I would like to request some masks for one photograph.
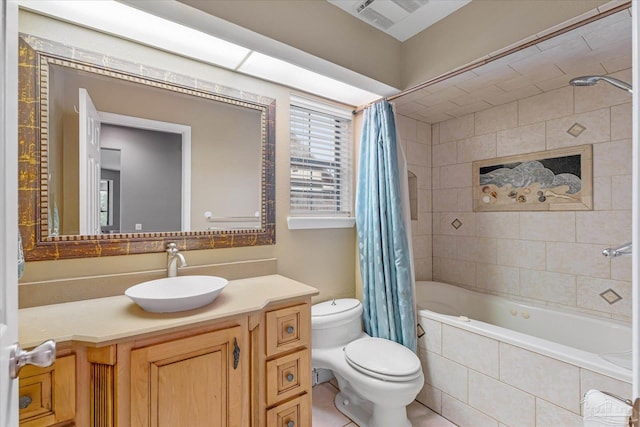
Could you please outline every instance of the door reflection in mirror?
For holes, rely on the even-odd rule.
[[[214,217],[245,217],[260,212],[261,198],[262,124],[260,111],[200,97],[184,94],[58,65],[50,65],[49,132],[49,168],[52,173],[48,184],[50,205],[59,207],[60,235],[79,235],[170,232],[218,229],[219,224],[213,224],[205,218],[205,211],[215,212]],[[100,176],[93,182],[91,171],[101,160],[97,157],[87,160],[83,175],[83,142],[76,138],[83,133],[99,137],[102,148],[123,149],[121,154],[119,224],[115,212],[112,225],[105,226],[100,211],[98,191]],[[175,156],[172,160],[161,157],[159,147],[143,152],[138,148],[125,149],[119,145],[105,145],[105,133],[115,132],[106,125],[126,127],[133,133],[151,131],[174,134],[179,133],[178,140],[182,137],[182,151],[176,145],[172,151]],[[78,111],[89,110],[79,97],[79,88],[85,89],[98,115],[88,115],[85,126],[80,122]],[[262,225],[260,216],[249,228]],[[158,144],[166,137],[158,135],[155,140]],[[220,228],[236,228],[225,222]]]
[[[119,187],[118,230],[114,233],[156,232],[182,230],[181,210],[182,188],[182,169],[181,136],[173,133],[102,124],[101,147],[119,153],[120,159],[118,173],[120,183]],[[101,173],[106,178],[109,174],[106,170],[108,165],[103,165]]]

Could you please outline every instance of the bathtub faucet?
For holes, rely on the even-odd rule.
[[[631,255],[632,251],[632,242],[629,242],[614,248],[607,248],[603,250],[602,254],[606,257],[616,257],[624,255]]]

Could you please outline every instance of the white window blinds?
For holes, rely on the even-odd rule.
[[[350,216],[352,208],[352,170],[351,163],[352,141],[351,132],[352,112],[346,109],[342,109],[297,96],[291,96],[290,117],[290,214],[297,215]]]

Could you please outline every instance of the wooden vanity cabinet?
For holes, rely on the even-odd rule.
[[[243,401],[246,389],[243,379],[247,357],[241,357],[242,352],[241,347],[246,331],[240,326],[228,328],[164,342],[132,350],[130,355],[131,401],[131,427],[169,427],[187,424],[191,427],[234,426],[246,425],[247,415],[243,416]]]
[[[254,329],[252,339],[254,351],[253,359],[255,363],[253,369],[254,387],[252,421],[254,426],[283,427],[300,427],[311,426],[311,358],[310,303],[267,309],[260,317],[260,324]]]
[[[19,422],[21,427],[73,426],[76,413],[76,356],[72,354],[58,356],[53,366],[45,368],[30,366],[23,367],[19,375]]]
[[[90,426],[99,427],[129,426],[134,427],[172,427],[177,426],[202,427],[249,426],[249,354],[247,316],[238,316],[224,321],[208,322],[175,332],[133,338],[90,352],[92,394]]]
[[[25,367],[20,374],[21,396],[29,396],[30,404],[20,411],[21,427],[183,427],[311,427],[311,344],[310,304],[314,289],[277,277],[245,282],[247,289],[264,282],[263,293],[254,303],[241,301],[248,293],[241,289],[234,301],[233,289],[228,290],[229,315],[207,318],[206,311],[188,315],[131,317],[131,331],[120,326],[118,334],[103,335],[91,342],[61,342],[57,362],[50,368]],[[107,311],[115,301],[119,313],[131,303],[115,299],[103,301]],[[288,286],[301,290],[297,296],[270,296],[290,293]],[[265,292],[266,286],[273,287],[272,294]],[[36,318],[38,311],[25,313]],[[41,337],[29,337],[29,342],[36,341]],[[287,286],[277,287],[283,280]],[[99,306],[102,301],[94,300]]]

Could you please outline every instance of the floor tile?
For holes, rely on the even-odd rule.
[[[408,406],[407,411],[408,416],[414,427],[457,427],[452,423],[418,402],[414,401]]]
[[[313,427],[358,427],[357,425],[335,408],[334,399],[338,391],[337,387],[330,383],[323,383],[312,388],[312,421]],[[407,409],[408,416],[414,427],[455,427],[455,425],[415,400]]]
[[[423,415],[416,417],[409,417],[413,427],[455,427],[457,426],[446,419],[435,413],[431,411],[431,413]]]
[[[337,410],[334,403],[334,398],[338,391],[335,387],[328,383],[323,383],[312,388],[312,423],[313,427],[342,427],[348,425],[354,426],[350,419]]]

